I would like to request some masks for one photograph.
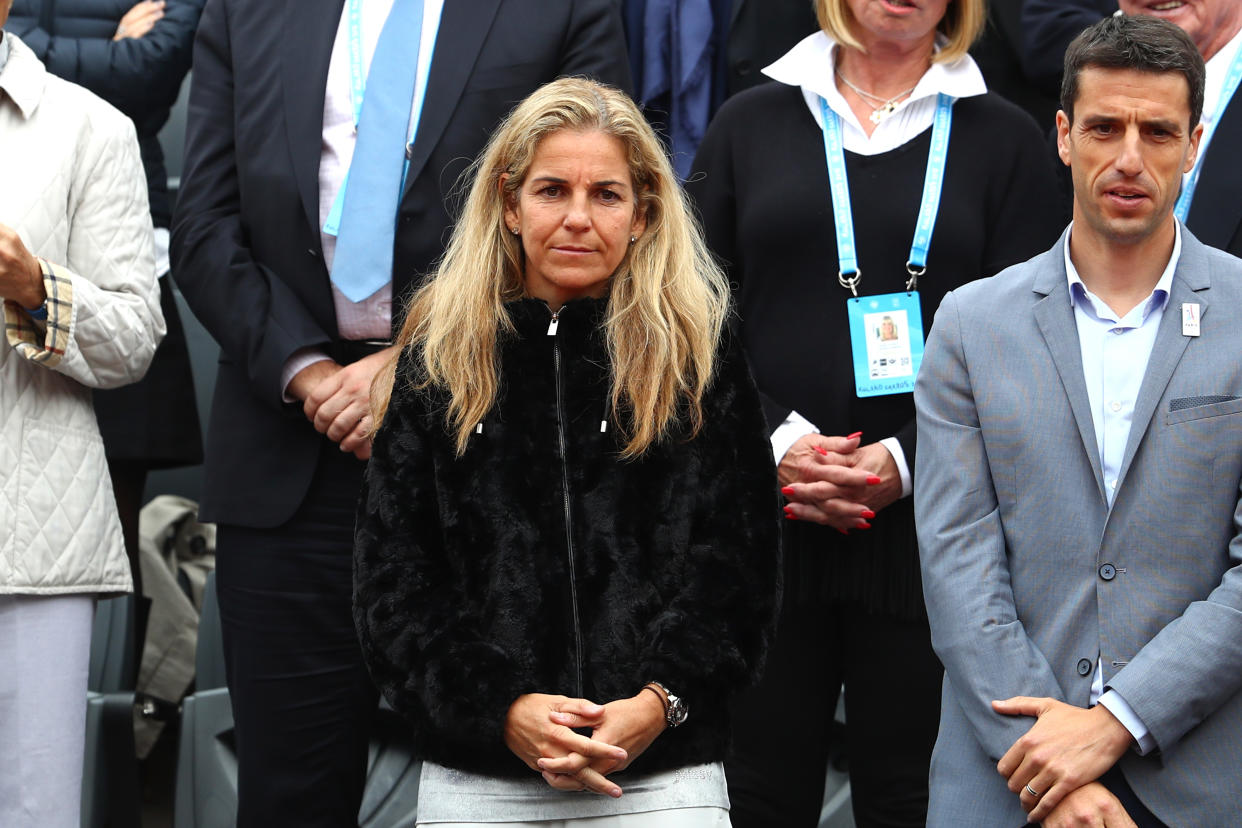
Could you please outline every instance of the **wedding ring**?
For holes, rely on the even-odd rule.
[[[1040,798],[1041,794],[1036,791],[1027,783],[1024,787],[1026,792],[1036,799]]]

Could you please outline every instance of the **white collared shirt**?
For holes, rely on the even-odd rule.
[[[349,3],[342,10],[330,58],[323,110],[322,147],[318,178],[320,235],[325,265],[330,273],[334,258],[336,237],[323,232],[322,228],[348,172],[357,138],[354,120],[350,60]],[[391,282],[360,302],[351,302],[335,285],[331,285],[339,336],[347,340],[390,339],[392,334],[392,286]],[[421,112],[443,8],[444,0],[425,0],[419,54],[411,114]],[[394,0],[361,0],[360,12],[363,73],[367,73],[381,32]],[[296,374],[313,363],[330,358],[317,347],[298,350],[286,363],[282,375],[282,388],[286,388]]]
[[[775,62],[762,70],[765,75],[787,85],[801,87],[808,108],[817,125],[822,129],[821,97],[842,119],[844,150],[860,155],[875,155],[892,150],[915,138],[932,126],[939,94],[946,94],[958,99],[984,94],[987,88],[981,73],[971,57],[965,56],[951,63],[933,63],[908,97],[868,135],[836,86],[834,72],[838,44],[821,31],[806,37]],[[807,434],[820,432],[816,426],[796,412],[791,412],[770,438],[777,463],[796,441]],[[894,458],[902,483],[902,498],[912,494],[912,479],[904,452],[897,438],[889,437],[880,441]],[[938,38],[937,51],[944,39]]]
[[[1112,506],[1136,403],[1170,293],[1182,246],[1181,222],[1175,222],[1175,245],[1153,292],[1121,318],[1086,288],[1071,258],[1070,243],[1073,227],[1067,232],[1063,250],[1071,305],[1074,310],[1083,368],[1107,499]],[[1122,697],[1111,689],[1105,690],[1101,663],[1097,660],[1089,702],[1102,704],[1123,724],[1135,739],[1140,754],[1144,755],[1154,749],[1155,741],[1146,727]]]
[[[868,136],[854,113],[837,88],[834,75],[838,45],[821,31],[804,38],[782,57],[762,70],[765,75],[788,85],[801,87],[809,110],[817,125],[822,128],[821,98],[841,117],[843,124],[843,143],[846,151],[861,155],[875,155],[900,147],[932,126],[938,95],[945,94],[959,99],[987,93],[987,88],[980,70],[968,55],[950,63],[933,63],[917,84],[913,92]],[[938,51],[944,39],[939,39]]]

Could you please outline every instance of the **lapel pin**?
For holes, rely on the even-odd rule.
[[[1181,307],[1182,309],[1182,335],[1190,337],[1196,337],[1200,336],[1200,305],[1197,303],[1183,303]]]

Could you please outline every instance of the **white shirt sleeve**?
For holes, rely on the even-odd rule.
[[[885,447],[893,458],[898,470],[902,486],[901,497],[906,498],[912,494],[912,479],[903,449],[899,441],[894,436],[880,440],[880,444]]]
[[[791,411],[784,421],[773,433],[770,438],[775,459],[778,465],[788,451],[797,440],[808,434],[819,433],[819,429],[795,411]]]
[[[331,358],[318,347],[307,347],[294,352],[286,362],[281,374],[281,382],[282,398],[285,403],[294,403],[299,402],[288,394],[288,387],[293,378],[303,369],[317,362],[330,360]]]
[[[1114,690],[1108,689],[1100,697],[1098,703],[1108,709],[1131,734],[1136,742],[1138,754],[1145,756],[1155,749],[1156,743],[1145,725],[1125,700]]]

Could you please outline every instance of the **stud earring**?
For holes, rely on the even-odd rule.
[[[511,233],[515,236],[519,234],[519,228],[516,226],[514,226],[509,228]]]
[[[637,236],[632,235],[630,239],[630,245],[635,244],[637,240]]]

